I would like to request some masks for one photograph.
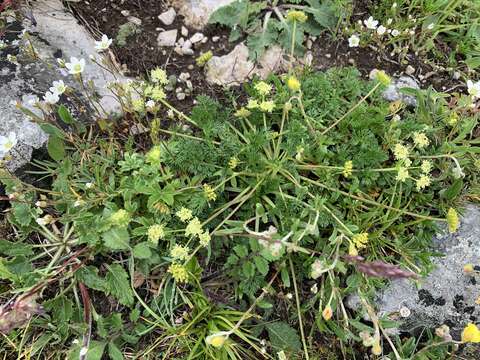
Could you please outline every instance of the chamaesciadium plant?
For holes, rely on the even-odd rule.
[[[4,169],[0,173],[11,206],[6,213],[14,234],[0,243],[0,274],[2,295],[6,300],[0,311],[1,344],[7,351],[30,357],[51,352],[68,359],[132,358],[195,359],[314,359],[322,350],[321,338],[335,336],[345,354],[365,353],[414,358],[418,343],[394,338],[385,331],[393,322],[377,315],[371,301],[374,289],[386,278],[415,278],[426,273],[430,267],[429,244],[432,235],[442,226],[454,233],[459,225],[460,199],[478,200],[478,131],[476,83],[471,83],[469,95],[445,95],[429,89],[408,92],[417,97],[418,107],[413,110],[398,102],[386,103],[380,93],[391,79],[381,70],[367,83],[353,67],[320,73],[290,73],[245,85],[246,100],[225,105],[206,97],[199,97],[190,115],[180,112],[168,102],[167,75],[162,69],[154,69],[147,80],[108,84],[121,103],[124,116],[149,135],[116,136],[115,125],[102,120],[93,126],[81,126],[66,107],[57,103],[66,90],[58,81],[38,105],[48,123],[41,123],[51,136],[48,148],[52,160],[37,161],[35,175],[46,181],[43,186],[30,184]],[[420,352],[439,358],[449,352],[450,341],[431,333]],[[89,64],[80,58],[63,63],[84,91],[82,71]],[[357,314],[345,308],[345,296],[355,293],[360,297],[361,310]],[[2,158],[13,148],[14,134],[0,139]],[[472,325],[465,332],[464,342],[478,339]],[[93,112],[103,119],[102,111],[91,94]],[[100,52],[109,47],[108,37],[97,44]],[[24,109],[36,122],[43,120]],[[361,321],[366,313],[372,322]]]

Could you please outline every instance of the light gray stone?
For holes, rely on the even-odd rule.
[[[158,16],[159,20],[165,25],[169,26],[170,25],[174,22],[176,17],[176,13],[175,9],[171,8],[169,8],[169,9]]]
[[[198,29],[202,29],[207,24],[211,14],[221,7],[228,5],[236,0],[174,0],[172,5],[177,8],[179,13],[184,17],[185,25]]]
[[[398,313],[402,307],[408,308],[411,314],[408,318],[400,318],[401,325],[400,329],[414,334],[424,328],[434,328],[444,324],[449,325],[453,338],[458,339],[463,328],[469,322],[478,323],[480,316],[480,307],[474,302],[480,297],[480,276],[473,274],[468,274],[463,271],[464,264],[480,265],[480,207],[472,204],[468,204],[461,219],[461,225],[455,234],[446,233],[435,236],[433,242],[433,250],[445,255],[441,257],[436,257],[432,260],[435,268],[427,277],[420,280],[418,289],[413,281],[404,279],[393,281],[383,292],[379,293],[376,303],[380,314],[393,318],[399,318]]]
[[[191,43],[194,44],[200,42],[204,39],[205,36],[201,33],[198,32],[194,34],[190,39]]]
[[[159,33],[157,40],[158,46],[163,47],[171,47],[175,46],[176,41],[178,33],[178,30],[174,29],[175,30],[170,30]]]
[[[120,110],[120,106],[117,100],[107,89],[107,83],[115,80],[115,75],[118,81],[127,81],[124,77],[118,74],[114,75],[90,61],[88,54],[95,54],[95,41],[85,29],[79,25],[74,17],[66,12],[60,0],[41,0],[31,3],[33,16],[37,22],[37,26],[32,26],[28,19],[22,25],[13,19],[9,19],[9,28],[4,38],[7,42],[7,48],[0,52],[0,110],[0,135],[5,135],[12,131],[16,134],[18,142],[10,154],[13,159],[6,164],[10,170],[15,171],[30,160],[33,149],[38,149],[44,145],[48,138],[33,118],[28,116],[16,108],[14,104],[18,102],[41,119],[44,114],[33,104],[42,101],[45,93],[52,85],[52,81],[63,80],[67,86],[80,91],[79,86],[67,72],[59,67],[56,58],[61,57],[68,61],[71,57],[84,58],[86,62],[85,70],[82,75],[85,81],[92,80],[95,85],[101,107],[108,113]],[[35,60],[23,45],[25,40],[16,41],[24,28],[30,31],[29,40],[41,61]],[[7,53],[17,56],[19,62],[13,63],[4,60]],[[60,100],[68,105],[70,99],[63,94]],[[98,60],[102,61],[102,55],[97,55]]]
[[[392,79],[392,83],[385,89],[382,95],[387,101],[395,101],[400,100],[406,104],[410,106],[416,106],[417,102],[415,97],[401,93],[399,89],[406,88],[420,89],[418,82],[414,79],[408,76],[402,76],[397,79]]]

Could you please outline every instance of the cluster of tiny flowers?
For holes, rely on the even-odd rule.
[[[189,258],[189,254],[190,250],[188,246],[182,246],[177,244],[171,249],[170,254],[170,255],[174,260],[175,261],[181,261],[186,260]]]
[[[159,224],[156,224],[149,227],[147,232],[148,238],[149,241],[154,244],[157,245],[159,240],[164,238],[165,236],[164,226]]]
[[[160,146],[157,145],[152,148],[152,149],[148,151],[145,157],[145,158],[148,163],[155,164],[159,163],[161,159],[162,152]]]
[[[183,222],[185,222],[191,219],[192,219],[192,212],[190,209],[183,207],[177,211],[175,215]]]
[[[402,166],[401,166],[396,170],[398,171],[397,173],[396,180],[401,182],[405,182],[410,176],[409,177],[409,173],[408,169]]]
[[[394,148],[393,152],[396,160],[404,160],[408,159],[409,154],[409,150],[406,146],[399,143],[397,143]]]
[[[151,71],[151,78],[152,82],[157,83],[161,85],[165,85],[168,84],[168,78],[166,73],[163,69],[157,68]]]
[[[259,81],[261,82],[256,83],[254,87],[257,92],[262,96],[266,96],[269,95],[272,90],[272,86],[269,84],[263,81]]]
[[[308,17],[303,11],[293,10],[289,10],[286,16],[287,21],[303,23],[307,21]]]
[[[237,117],[242,118],[247,118],[251,113],[247,108],[243,107],[242,107],[236,111],[234,115]]]
[[[120,209],[112,214],[110,217],[110,221],[113,225],[120,226],[127,226],[130,221],[130,215],[126,210],[122,209]]]
[[[294,76],[289,76],[287,79],[286,83],[288,88],[292,91],[295,92],[299,91],[301,88],[301,84],[299,80]]]
[[[188,272],[185,267],[186,266],[176,263],[172,263],[167,270],[172,276],[177,283],[186,283],[188,280],[189,276]]]
[[[362,339],[363,345],[363,346],[367,347],[371,347],[372,354],[377,355],[381,355],[382,351],[380,344],[380,340],[378,335],[373,336],[367,331],[363,331],[359,333],[359,337]]]
[[[416,147],[420,149],[421,149],[428,146],[430,142],[427,136],[423,133],[418,132],[414,132],[413,135],[413,141]]]
[[[228,163],[228,167],[232,170],[233,170],[237,167],[239,163],[239,159],[237,157],[234,157],[230,158],[230,159]]]
[[[347,178],[352,175],[353,169],[353,162],[351,161],[346,161],[344,165],[343,172],[342,171],[343,176]]]
[[[201,67],[205,65],[213,56],[212,50],[211,52],[210,50],[206,52],[201,54],[200,56],[196,58],[196,64]]]
[[[196,217],[194,217],[188,224],[185,230],[185,234],[187,237],[190,236],[197,236],[203,233],[202,225],[201,224],[200,220]]]
[[[455,233],[458,229],[460,223],[458,215],[455,209],[451,208],[450,208],[447,213],[447,215],[446,217],[449,230],[450,233]]]
[[[214,189],[208,184],[204,184],[203,187],[204,192],[205,196],[208,201],[215,201],[217,198],[217,196]]]
[[[423,190],[424,188],[428,187],[431,183],[431,179],[428,175],[422,174],[419,179],[416,180],[416,185],[417,191]]]
[[[365,232],[363,233],[353,235],[352,239],[351,239],[354,246],[358,249],[360,249],[365,248],[368,242],[368,240],[369,234]]]

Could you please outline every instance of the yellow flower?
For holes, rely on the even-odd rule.
[[[332,309],[330,305],[327,305],[324,309],[322,313],[322,317],[327,321],[331,319],[333,314],[333,313]]]
[[[407,168],[403,167],[399,167],[396,179],[397,181],[404,182],[409,178],[409,172]]]
[[[450,208],[447,213],[446,219],[447,219],[448,226],[450,234],[451,233],[455,233],[457,230],[460,224],[458,215],[455,209],[451,208]]]
[[[377,81],[379,81],[382,85],[387,86],[391,83],[391,78],[382,70],[380,70],[375,73],[375,77]]]
[[[152,164],[158,163],[160,162],[160,158],[162,153],[160,146],[156,145],[158,146],[155,146],[147,153],[145,158],[148,163],[154,163]]]
[[[378,356],[382,354],[382,348],[381,348],[379,340],[376,340],[372,347],[372,354],[376,355]]]
[[[212,50],[211,52],[210,50],[206,52],[201,54],[196,60],[196,64],[201,67],[205,65],[213,56]]]
[[[405,160],[407,159],[409,155],[409,148],[399,143],[397,144],[396,144],[393,151],[394,155],[397,160]]]
[[[423,160],[421,164],[421,169],[424,174],[428,174],[431,172],[433,165],[432,167],[432,162],[428,160]]]
[[[153,100],[157,100],[157,101],[165,99],[166,97],[165,93],[163,89],[159,87],[154,87],[151,92],[150,96]]]
[[[429,176],[425,175],[421,175],[421,177],[420,178],[416,180],[416,185],[417,191],[419,191],[427,187],[431,184],[431,180]]]
[[[294,22],[292,21],[296,21],[300,23],[303,23],[307,21],[308,17],[303,11],[293,10],[289,10],[286,16],[287,21]]]
[[[472,273],[474,270],[473,264],[466,264],[465,266],[464,264],[463,271],[466,273]]]
[[[413,135],[413,141],[416,147],[420,148],[420,149],[425,147],[429,145],[430,142],[427,136],[423,133],[418,132],[414,132]]]
[[[228,338],[231,332],[221,331],[207,336],[205,340],[207,344],[217,348],[221,348],[224,344]]]
[[[275,103],[272,101],[264,101],[259,104],[260,111],[267,112],[271,113],[274,109],[275,107]]]
[[[269,84],[263,81],[259,81],[254,87],[255,89],[260,95],[264,96],[268,95],[271,91],[272,90],[272,86]]]
[[[153,82],[162,84],[163,85],[169,84],[168,83],[168,78],[166,73],[163,69],[157,68],[151,71],[151,78]]]
[[[353,242],[350,242],[349,246],[348,255],[353,256],[357,256],[358,254],[358,252]]]
[[[259,107],[258,101],[257,100],[249,99],[249,100],[246,106],[249,109],[254,109]]]
[[[249,110],[244,107],[242,107],[236,111],[234,115],[237,117],[242,118],[246,118],[252,113]]]
[[[189,277],[188,272],[184,266],[176,263],[172,263],[169,267],[167,271],[171,274],[175,281],[179,283],[183,283],[187,282]]]
[[[450,116],[447,121],[448,125],[453,126],[458,122],[459,117],[457,113],[456,112],[452,112],[450,115]]]
[[[189,257],[189,252],[190,250],[188,246],[182,246],[177,244],[171,249],[170,253],[171,257],[176,261],[187,260]]]
[[[239,161],[237,157],[234,157],[230,158],[230,159],[228,163],[229,168],[233,170],[234,169],[238,166],[239,162]]]
[[[205,197],[206,197],[208,201],[215,201],[217,197],[217,196],[214,189],[208,184],[204,184],[203,186]]]
[[[132,101],[132,106],[134,111],[137,112],[143,112],[145,107],[145,104],[143,99],[136,99]]]
[[[344,177],[348,178],[348,177],[352,175],[353,167],[353,162],[351,161],[346,161],[344,165],[344,168],[342,173]]]
[[[301,86],[301,84],[299,80],[295,77],[294,76],[290,76],[287,80],[287,86],[290,90],[295,92],[300,90]]]
[[[208,231],[202,232],[204,233],[199,234],[199,242],[202,247],[207,247],[211,240],[211,237]]]
[[[462,342],[465,342],[480,343],[480,331],[476,325],[472,323],[469,323],[464,329],[461,336]]]
[[[368,242],[368,238],[369,234],[365,232],[363,233],[353,235],[352,240],[353,243],[357,249],[360,249],[365,248]]]
[[[176,212],[176,216],[183,222],[185,222],[191,219],[192,217],[192,212],[191,210],[184,207],[181,208],[181,209]]]
[[[193,236],[202,234],[203,232],[202,226],[198,218],[196,217],[189,222],[185,230],[185,235],[188,236],[194,235]]]
[[[112,214],[110,217],[110,221],[113,225],[122,226],[127,226],[130,221],[130,215],[126,210],[122,209],[120,209]]]
[[[163,225],[156,224],[149,227],[147,232],[148,238],[149,241],[154,244],[157,245],[159,240],[164,238],[165,234],[164,227]]]

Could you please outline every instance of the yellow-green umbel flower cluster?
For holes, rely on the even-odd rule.
[[[112,225],[121,226],[128,226],[128,225],[130,221],[130,215],[126,210],[122,209],[121,209],[112,214],[110,217],[110,222]]]
[[[293,22],[295,21],[301,23],[303,23],[307,21],[308,20],[308,16],[302,11],[296,10],[289,10],[286,16],[287,21]]]
[[[155,224],[155,225],[150,226],[147,233],[149,242],[150,242],[155,245],[157,245],[160,239],[163,239],[165,235],[164,226],[159,224]]]
[[[188,282],[189,276],[188,272],[185,267],[184,265],[174,263],[169,266],[169,267],[167,271],[171,274],[174,279],[177,283],[184,283]]]

